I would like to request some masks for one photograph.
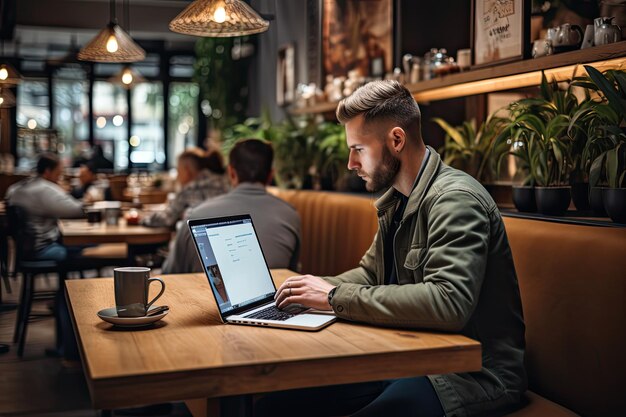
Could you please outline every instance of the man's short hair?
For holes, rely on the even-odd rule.
[[[43,175],[47,171],[56,169],[60,162],[60,161],[57,155],[49,153],[45,153],[40,155],[37,163],[36,168],[37,175]]]
[[[235,171],[240,182],[249,182],[253,183],[258,182],[265,184],[271,172],[274,152],[271,143],[257,139],[245,139],[236,143],[230,152],[229,163]]]
[[[415,132],[421,137],[421,113],[419,107],[408,89],[398,82],[391,80],[373,81],[357,89],[353,94],[339,102],[336,112],[337,118],[342,125],[362,114],[366,123],[373,120],[387,120],[393,122],[406,131]]]

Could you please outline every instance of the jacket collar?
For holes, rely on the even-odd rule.
[[[262,195],[267,193],[265,185],[258,183],[243,182],[238,185],[230,192],[231,194],[252,195]]]
[[[426,193],[434,180],[441,164],[441,159],[438,153],[431,147],[427,145],[427,147],[430,151],[430,155],[420,179],[410,195],[405,209],[403,218],[408,217],[418,210]],[[398,198],[396,194],[396,190],[391,186],[374,204],[380,216],[385,212],[396,205]]]

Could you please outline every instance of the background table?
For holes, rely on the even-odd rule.
[[[93,244],[112,243],[126,243],[130,245],[138,245],[168,242],[172,233],[170,229],[161,227],[155,228],[127,224],[125,219],[120,219],[118,225],[108,225],[103,221],[99,223],[88,223],[85,219],[79,220],[59,220],[59,227],[63,242],[66,246],[76,246]]]
[[[113,279],[70,280],[66,282],[69,303],[93,404],[97,408],[115,408],[170,401],[217,397],[288,389],[441,373],[477,371],[481,368],[481,348],[479,343],[460,335],[381,328],[338,321],[317,333],[260,327],[222,324],[206,276],[202,274],[165,275],[166,291],[156,304],[170,306],[170,313],[152,328],[141,330],[118,329],[100,320],[95,314],[101,309],[114,306]],[[194,415],[205,413],[216,401],[188,401]],[[273,270],[275,283],[280,283],[293,272],[286,270]]]

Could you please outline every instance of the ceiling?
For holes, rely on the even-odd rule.
[[[8,0],[9,5],[4,11],[14,15],[8,19],[4,18],[4,22],[14,22],[13,40],[5,42],[5,55],[27,57],[53,58],[66,54],[72,44],[82,46],[107,24],[110,18],[110,7],[109,0]],[[144,46],[154,41],[163,42],[165,49],[172,50],[192,50],[197,38],[171,32],[168,27],[169,22],[189,4],[191,0],[128,0],[131,32],[134,39]],[[123,0],[116,0],[116,16],[119,23],[126,29],[128,27],[123,10]]]

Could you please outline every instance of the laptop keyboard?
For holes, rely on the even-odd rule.
[[[273,320],[284,321],[296,315],[298,313],[292,313],[279,309],[275,306],[271,306],[269,307],[249,315],[244,317],[249,318],[267,320]]]

